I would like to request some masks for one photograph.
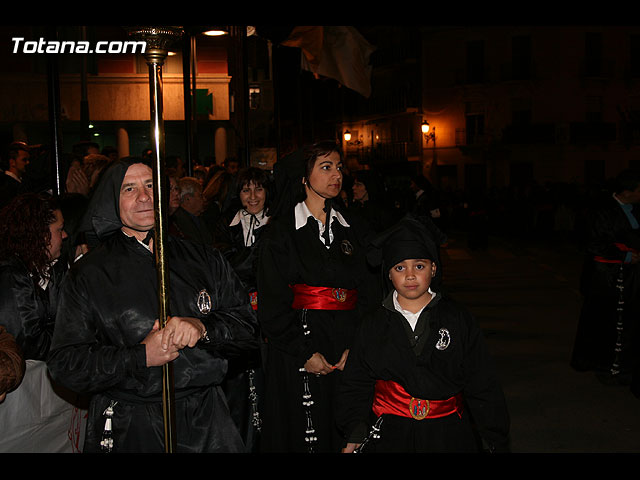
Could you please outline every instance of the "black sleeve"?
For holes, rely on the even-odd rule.
[[[211,249],[211,268],[215,273],[215,278],[219,279],[214,287],[218,290],[216,296],[222,303],[213,306],[212,312],[202,321],[207,329],[208,340],[201,342],[201,346],[222,357],[229,358],[238,357],[247,351],[257,349],[259,344],[259,330],[256,316],[249,302],[249,296],[246,289],[230,264],[218,250]]]

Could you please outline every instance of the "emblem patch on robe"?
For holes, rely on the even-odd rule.
[[[211,297],[205,288],[199,292],[197,301],[197,305],[199,310],[201,314],[207,314],[211,311],[212,307]]]
[[[347,292],[345,289],[339,288],[336,288],[332,289],[332,294],[335,299],[340,302],[345,302],[347,298]]]
[[[257,295],[257,291],[253,291],[249,293],[250,299],[250,303],[253,309],[256,310],[257,310],[257,306],[258,300]]]
[[[436,344],[436,348],[439,350],[444,350],[449,346],[450,342],[450,336],[449,331],[445,328],[441,328],[439,331],[440,338]]]
[[[343,240],[341,243],[341,250],[343,254],[348,255],[352,255],[354,249],[351,243],[347,240]]]
[[[425,400],[419,399],[412,397],[410,401],[409,410],[411,417],[417,420],[421,420],[425,418],[428,414],[430,409],[430,405],[429,400]]]

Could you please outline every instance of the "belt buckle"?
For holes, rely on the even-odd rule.
[[[418,420],[422,420],[428,416],[430,409],[430,404],[429,400],[425,400],[412,397],[409,403],[409,412],[412,418]]]

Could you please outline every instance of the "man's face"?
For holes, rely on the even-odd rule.
[[[230,161],[232,162],[229,162],[226,168],[226,170],[229,174],[234,175],[239,171],[239,163],[234,161]]]
[[[181,202],[182,208],[187,211],[193,215],[198,216],[204,212],[205,208],[205,202],[203,194],[202,187],[197,188],[193,194],[189,194],[184,196]]]
[[[23,150],[19,150],[18,153],[17,158],[10,160],[10,165],[13,171],[20,177],[21,177],[25,174],[27,165],[29,164],[29,160],[30,156],[29,152]]]
[[[146,236],[146,232],[154,227],[155,217],[153,195],[153,174],[151,168],[143,164],[138,163],[130,166],[125,175],[120,191],[119,205],[121,222],[123,223],[123,230],[128,233],[142,239]]]
[[[54,222],[50,223],[49,228],[51,236],[50,242],[48,247],[50,260],[54,260],[60,257],[62,249],[63,241],[68,236],[64,230],[64,221],[63,216],[60,210],[54,210],[55,218]]]

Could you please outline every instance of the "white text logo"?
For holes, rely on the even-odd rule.
[[[27,41],[22,37],[13,37],[13,53],[25,53],[29,54],[38,53],[56,54],[67,53],[87,54],[94,53],[122,54],[125,53],[144,53],[146,48],[146,42],[142,41],[98,41],[93,48],[91,42],[83,41],[68,41],[46,40],[42,38],[36,41]]]

